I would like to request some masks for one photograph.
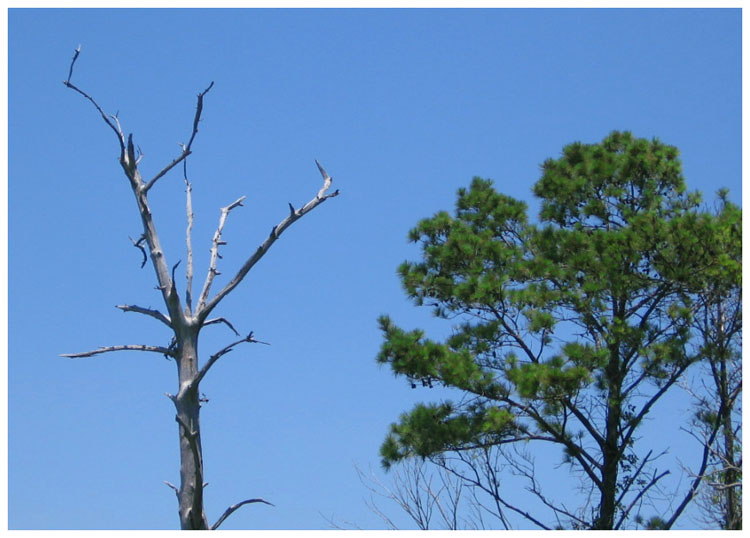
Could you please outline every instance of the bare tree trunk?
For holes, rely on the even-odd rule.
[[[194,382],[198,374],[197,355],[198,331],[191,327],[187,327],[182,337],[177,363],[180,390],[174,400],[179,431],[180,457],[180,487],[178,492],[180,524],[183,530],[187,529],[204,530],[209,528],[203,505],[203,466],[199,416],[200,410],[200,401],[198,387]]]
[[[138,167],[141,157],[136,151],[132,133],[125,137],[117,115],[107,115],[93,98],[70,82],[75,64],[80,52],[80,45],[74,54],[65,86],[75,91],[92,103],[104,121],[116,135],[120,148],[119,162],[129,182],[135,196],[143,229],[142,238],[132,243],[142,251],[144,266],[150,254],[158,284],[168,315],[153,309],[132,305],[120,305],[116,307],[126,312],[135,312],[152,317],[169,327],[175,336],[170,347],[136,344],[104,347],[88,352],[62,355],[71,358],[87,357],[111,351],[134,350],[161,353],[177,362],[179,387],[176,395],[166,393],[175,405],[180,447],[180,488],[165,481],[177,494],[181,530],[214,530],[239,507],[252,503],[270,503],[261,498],[246,499],[229,507],[213,525],[209,525],[205,514],[203,496],[204,476],[199,418],[201,405],[199,384],[218,359],[240,343],[265,343],[254,339],[252,331],[245,337],[221,349],[200,365],[198,359],[198,335],[203,326],[222,322],[239,336],[233,325],[224,318],[207,319],[210,313],[224,297],[233,291],[257,262],[266,254],[273,244],[290,225],[328,199],[338,195],[339,191],[327,194],[333,180],[321,165],[315,161],[324,183],[315,197],[297,210],[289,203],[289,214],[272,229],[268,237],[247,259],[231,280],[218,292],[210,297],[211,285],[218,272],[219,247],[226,244],[220,237],[229,212],[234,208],[242,205],[243,197],[221,209],[221,219],[213,239],[208,273],[197,305],[192,312],[192,292],[193,266],[191,234],[192,218],[191,185],[187,178],[186,161],[197,133],[202,111],[204,95],[213,87],[213,82],[199,94],[189,143],[182,145],[182,153],[148,181],[144,181]],[[179,262],[170,271],[159,238],[148,202],[148,193],[155,183],[180,163],[183,163],[187,197],[187,254],[185,306],[181,301],[177,291],[174,272]]]

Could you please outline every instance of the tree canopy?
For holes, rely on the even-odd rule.
[[[737,279],[735,254],[741,241],[739,228],[724,224],[736,207],[718,217],[702,210],[700,194],[687,191],[677,148],[658,141],[637,138],[628,132],[613,132],[598,144],[573,143],[565,147],[560,158],[546,160],[532,193],[542,202],[538,223],[529,222],[526,203],[495,191],[491,180],[474,178],[469,188],[460,188],[453,216],[444,210],[419,222],[408,238],[421,246],[421,260],[404,262],[398,270],[405,292],[417,304],[431,307],[435,315],[452,323],[452,334],[443,341],[430,340],[422,330],[404,330],[386,315],[378,320],[385,340],[377,359],[415,386],[439,384],[459,390],[461,399],[419,404],[393,424],[380,450],[384,467],[414,456],[442,461],[445,454],[514,446],[522,441],[557,445],[567,463],[579,471],[587,502],[576,509],[545,502],[555,520],[575,528],[618,529],[640,520],[639,504],[670,470],[656,466],[661,442],[635,435],[645,418],[658,411],[658,402],[704,354],[695,343],[694,321],[698,306],[697,294],[712,281]],[[496,488],[501,505],[543,528],[547,524],[508,502]],[[651,526],[671,526],[675,519],[659,517]]]

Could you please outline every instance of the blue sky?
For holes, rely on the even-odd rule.
[[[164,167],[189,137],[196,94],[213,81],[188,169],[193,185],[196,286],[202,281],[220,208],[247,194],[246,206],[232,211],[226,224],[218,284],[226,281],[288,211],[313,197],[321,185],[314,158],[323,162],[341,192],[292,227],[216,312],[272,346],[243,346],[222,358],[201,385],[210,401],[201,412],[208,519],[214,522],[227,506],[248,497],[263,497],[277,506],[245,506],[224,523],[223,529],[327,529],[326,516],[367,528],[384,528],[367,506],[354,466],[379,471],[378,449],[390,423],[416,402],[435,398],[427,389],[415,390],[374,363],[380,340],[375,318],[387,312],[402,326],[446,330],[404,298],[395,270],[400,261],[418,256],[405,234],[421,218],[454,206],[455,191],[476,175],[494,179],[499,191],[529,201],[542,162],[572,141],[597,142],[615,128],[680,147],[688,188],[704,191],[707,199],[721,186],[739,203],[741,192],[741,14],[739,10],[40,10],[9,12],[9,238],[8,485],[10,529],[172,529],[178,524],[174,494],[161,481],[179,481],[177,430],[167,393],[176,389],[176,366],[157,354],[118,353],[71,361],[57,355],[117,344],[167,345],[170,335],[154,319],[115,310],[117,303],[161,307],[150,264],[140,270],[140,255],[127,238],[140,235],[140,223],[127,181],[118,167],[116,139],[87,102],[62,85],[75,46],[84,45],[72,80],[118,118],[145,154],[141,167],[146,176]],[[181,173],[171,173],[152,190],[151,203],[169,264],[184,258],[185,202]],[[235,338],[226,328],[215,326],[202,331],[201,350],[205,358]]]

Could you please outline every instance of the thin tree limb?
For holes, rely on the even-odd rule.
[[[640,475],[645,465],[651,461],[650,457],[653,451],[649,450],[635,471],[625,482],[615,502],[616,506],[620,506],[625,496],[629,491],[632,485]],[[615,528],[616,530],[627,516],[627,512],[623,512]]]
[[[184,180],[186,185],[186,209],[187,219],[186,242],[186,255],[187,259],[186,274],[186,306],[187,314],[190,315],[192,310],[192,293],[193,271],[193,261],[192,242],[191,237],[193,225],[193,220],[194,216],[192,206],[192,186],[187,177],[187,160],[183,161]]]
[[[506,508],[519,514],[529,521],[535,524],[542,529],[546,530],[550,530],[550,528],[535,518],[529,513],[509,503],[482,483],[475,468],[473,468],[477,477],[476,479],[471,478],[459,472],[446,464],[435,460],[430,460],[434,463],[450,472],[459,478],[475,486],[489,494],[491,496],[499,503]]]
[[[210,528],[210,530],[215,530],[235,511],[242,506],[247,504],[254,503],[263,503],[272,506],[276,506],[271,503],[261,498],[255,498],[253,499],[248,499],[234,505],[230,506],[214,524]]]
[[[519,475],[524,477],[530,482],[530,486],[526,487],[527,491],[535,495],[542,503],[553,511],[559,523],[561,514],[576,523],[581,527],[585,527],[589,526],[589,522],[583,520],[568,510],[562,502],[559,507],[551,501],[547,499],[540,487],[536,477],[535,463],[532,456],[514,447],[516,454],[527,463],[526,464],[518,463],[514,464],[514,468]],[[492,484],[496,485],[500,482],[493,468],[491,474]]]
[[[211,356],[207,362],[202,367],[197,375],[191,383],[191,387],[197,387],[208,371],[219,358],[232,350],[232,348],[242,343],[248,342],[251,343],[258,343],[266,345],[270,345],[269,343],[256,340],[253,335],[252,330],[246,337],[230,344]]]
[[[332,178],[328,174],[320,163],[316,159],[315,162],[320,172],[322,177],[323,177],[324,183],[322,187],[317,194],[317,198],[323,198],[326,192],[329,188],[332,182]]]
[[[213,87],[214,82],[212,81],[208,87],[202,92],[198,94],[198,100],[196,108],[196,112],[194,117],[192,134],[187,145],[183,147],[182,153],[152,178],[144,187],[144,191],[147,192],[151,189],[158,179],[162,177],[178,164],[184,160],[187,156],[191,154],[191,146],[197,134],[201,115],[203,107],[203,98],[208,91]]]
[[[204,326],[215,324],[222,323],[226,324],[238,337],[240,334],[229,321],[222,317],[218,317],[220,318],[215,318],[204,322],[203,325]]]
[[[209,267],[204,286],[199,299],[196,311],[200,311],[206,302],[214,277],[219,273],[216,268],[218,258],[222,257],[218,253],[219,246],[227,244],[221,240],[221,235],[229,212],[236,207],[241,206],[246,196],[242,196],[227,206],[222,208],[218,227],[214,234],[212,241],[211,254]]]
[[[137,242],[131,237],[129,237],[134,247],[138,248],[141,252],[143,256],[143,260],[140,267],[143,268],[147,262],[147,256],[146,251],[142,244],[145,239],[145,235],[142,235]]]
[[[231,292],[244,278],[253,266],[266,254],[273,244],[288,227],[303,216],[328,199],[339,195],[339,189],[330,194],[326,193],[333,179],[328,175],[320,164],[316,161],[324,181],[323,186],[314,198],[302,207],[291,213],[277,225],[273,227],[268,237],[246,261],[230,282],[207,303],[202,302],[195,314],[203,321],[223,298]]]
[[[625,428],[622,437],[621,445],[619,451],[620,455],[624,452],[637,428],[650,409],[660,398],[667,390],[679,380],[683,373],[696,360],[692,360],[687,363],[679,367],[673,372],[671,376],[647,402],[643,406],[639,412],[630,421],[627,428]]]
[[[76,49],[75,49],[73,58],[72,59],[69,70],[69,74],[67,80],[64,82],[69,82],[72,77],[73,69],[75,63],[82,49],[82,45],[80,43]]]
[[[643,487],[628,506],[623,512],[616,526],[615,525],[615,530],[618,530],[631,510],[649,489],[653,486],[662,478],[671,472],[667,470],[657,476],[655,472],[650,482]]]
[[[104,112],[97,102],[88,94],[71,83],[70,80],[72,77],[74,65],[81,51],[81,44],[76,49],[70,65],[68,79],[62,82],[64,85],[80,94],[92,103],[105,122],[115,133],[117,135],[121,150],[121,156],[124,156],[125,152],[125,141],[122,133]]]
[[[61,354],[60,357],[73,358],[79,358],[88,357],[104,353],[118,351],[137,351],[154,352],[175,357],[174,350],[160,346],[140,345],[116,345],[114,346],[100,347],[98,349],[86,352],[70,354]]]
[[[176,268],[180,265],[181,261],[182,260],[178,260],[178,262],[172,267],[171,274],[171,282],[170,295],[173,297],[177,297],[177,294],[175,278],[175,272]]]
[[[163,481],[163,483],[169,487],[174,490],[177,497],[179,500],[179,492],[178,488],[168,481]]]
[[[708,463],[710,451],[718,433],[721,425],[721,421],[717,419],[712,426],[710,434],[704,445],[700,467],[692,483],[690,488],[677,508],[669,520],[665,522],[664,529],[670,529],[674,523],[679,517],[690,502],[696,496],[699,485],[703,481]],[[725,402],[721,402],[717,416],[721,416]]]
[[[136,305],[116,305],[115,307],[125,312],[134,312],[139,313],[150,316],[160,321],[166,325],[170,328],[172,328],[171,322],[168,316],[165,315],[157,310],[146,308],[140,307]]]

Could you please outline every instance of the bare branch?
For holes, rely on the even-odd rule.
[[[172,267],[171,274],[171,292],[176,295],[175,273],[176,269],[180,264],[182,260],[178,260],[178,262]]]
[[[291,213],[277,225],[273,227],[268,237],[258,248],[253,255],[248,258],[240,269],[230,282],[207,303],[202,302],[206,299],[203,298],[197,312],[200,319],[205,319],[217,304],[241,282],[253,266],[266,254],[273,244],[288,227],[303,216],[328,199],[340,195],[338,190],[326,195],[332,180],[316,160],[319,169],[324,178],[324,183],[317,195],[301,208]]]
[[[145,186],[144,190],[147,192],[151,189],[158,179],[162,177],[178,164],[184,160],[187,156],[191,154],[191,147],[197,133],[203,106],[203,98],[208,91],[213,87],[214,82],[212,81],[208,87],[202,92],[198,94],[198,101],[195,115],[193,123],[193,130],[188,144],[184,146],[181,154],[152,178]]]
[[[631,486],[635,483],[637,479],[641,474],[645,466],[652,461],[651,456],[653,451],[649,450],[636,469],[624,482],[619,495],[614,503],[618,506],[620,506],[625,496],[630,490]],[[627,509],[623,511],[614,529],[619,529],[620,527],[627,517],[629,512],[636,503],[632,503]],[[639,495],[635,498],[638,499]],[[642,489],[641,491],[645,493]]]
[[[119,110],[116,114],[112,115],[110,115],[110,118],[115,122],[118,134],[121,139],[124,140],[124,134],[121,125],[119,121]]]
[[[328,174],[320,163],[316,159],[315,162],[320,172],[322,177],[323,177],[324,183],[317,195],[317,198],[323,198],[326,192],[330,186],[332,182],[332,178]]]
[[[107,125],[116,133],[120,147],[120,153],[119,162],[125,173],[135,194],[144,229],[143,237],[148,245],[151,257],[162,294],[172,320],[179,322],[183,316],[179,302],[179,298],[172,294],[172,289],[170,285],[168,269],[148,204],[142,178],[136,164],[135,151],[131,134],[128,138],[127,149],[125,138],[119,122],[117,114],[109,118],[93,98],[67,80],[63,83],[89,100],[100,114]],[[72,68],[79,54],[75,54],[69,72],[69,79],[72,75]]]
[[[542,529],[546,530],[550,530],[550,528],[535,518],[529,513],[516,506],[511,504],[499,495],[498,481],[488,480],[489,487],[483,483],[476,466],[468,465],[476,473],[474,478],[468,476],[448,465],[443,461],[435,460],[431,459],[432,462],[448,471],[465,482],[480,489],[489,494],[498,505],[498,510],[500,509],[500,505],[522,516]],[[485,472],[493,467],[485,462],[483,472]],[[502,519],[504,517],[495,513]],[[484,456],[488,459],[488,454]],[[462,459],[466,464],[466,460]],[[486,459],[486,462],[490,461]]]
[[[514,446],[514,451],[524,463],[519,461],[513,465],[515,474],[524,477],[530,482],[526,488],[529,492],[535,495],[542,503],[553,511],[558,522],[560,514],[567,517],[579,527],[585,528],[591,525],[569,511],[564,504],[557,505],[553,502],[549,500],[540,487],[537,476],[534,458],[526,452]],[[491,471],[492,483],[496,485],[500,483],[493,469]]]
[[[324,515],[323,513],[319,511],[319,515],[328,523],[330,529],[343,530],[347,530],[347,527],[341,526],[346,524],[349,528],[349,530],[363,530],[358,526],[348,521],[344,521],[340,524],[335,522],[333,518],[333,514],[329,517]]]
[[[242,506],[247,504],[256,503],[262,503],[266,504],[270,506],[274,506],[273,504],[261,498],[256,498],[252,499],[248,499],[234,505],[230,506],[214,524],[210,528],[210,530],[215,530],[235,511]]]
[[[179,492],[178,488],[168,481],[163,481],[163,483],[175,491],[175,493],[179,501]]]
[[[171,322],[168,316],[165,315],[157,310],[150,309],[141,307],[134,305],[116,305],[115,307],[125,312],[134,312],[144,314],[152,317],[160,321],[166,325],[170,328],[172,328]]]
[[[193,129],[191,137],[187,146],[188,151],[189,150],[198,131],[198,125],[200,121],[203,105],[203,99],[205,95],[213,86],[214,82],[212,81],[206,89],[202,92],[198,94],[197,98],[197,102],[196,113],[194,118]]]
[[[71,83],[70,80],[72,76],[74,65],[81,51],[81,44],[76,49],[70,65],[68,79],[62,82],[64,85],[80,94],[85,98],[90,101],[99,113],[105,122],[115,133],[117,135],[121,150],[121,159],[125,154],[125,141],[121,130],[110,119],[104,112],[97,102],[88,94]]]
[[[223,323],[227,325],[237,336],[240,336],[239,332],[237,331],[229,321],[222,317],[218,318],[215,318],[207,321],[203,323],[203,326],[211,325],[214,324]]]
[[[73,58],[72,59],[69,70],[69,74],[67,80],[64,82],[69,82],[72,77],[73,69],[75,63],[82,49],[82,45],[80,43],[76,49],[75,49]]]
[[[221,241],[221,236],[226,219],[230,211],[236,207],[241,206],[246,196],[242,196],[226,207],[221,208],[221,215],[218,227],[213,236],[210,261],[208,272],[199,300],[196,311],[200,311],[205,304],[214,278],[219,273],[216,268],[218,258],[222,257],[218,253],[219,246],[227,243]]]
[[[175,355],[174,350],[160,346],[140,345],[117,345],[115,346],[101,347],[95,350],[81,353],[67,354],[61,354],[60,357],[73,358],[79,358],[88,357],[104,353],[118,351],[137,351],[154,352],[174,357]]]
[[[187,161],[183,161],[184,179],[186,186],[186,207],[187,219],[186,242],[186,254],[187,258],[186,275],[186,307],[188,315],[192,312],[192,291],[193,269],[193,259],[191,235],[193,224],[192,194],[192,186],[187,177],[186,165]]]
[[[143,256],[143,260],[140,267],[143,268],[147,262],[147,256],[145,248],[143,246],[143,242],[146,238],[145,235],[142,235],[137,242],[132,237],[128,236],[134,247],[138,248],[141,252]]]
[[[615,525],[615,530],[619,529],[625,519],[632,509],[637,503],[646,493],[649,489],[653,486],[662,478],[671,472],[667,470],[656,476],[656,471],[654,471],[654,474],[651,480],[641,489],[628,506],[623,512],[616,526]]]
[[[236,345],[247,342],[252,343],[258,343],[266,345],[270,345],[269,343],[256,340],[253,335],[252,330],[246,337],[230,344],[211,356],[207,362],[202,367],[197,375],[191,383],[191,386],[196,388],[208,371],[219,358],[233,349]]]
[[[697,495],[698,487],[705,477],[705,473],[708,466],[711,448],[718,433],[721,425],[721,420],[715,420],[711,428],[710,434],[704,444],[702,457],[698,472],[697,472],[691,486],[678,507],[669,519],[664,524],[664,529],[670,529],[674,523],[679,517],[693,498]],[[721,416],[725,402],[721,401],[717,416]]]
[[[128,136],[127,144],[127,148],[128,162],[133,168],[135,168],[137,159],[136,159],[134,143],[133,142],[133,135],[131,132]],[[119,128],[119,121],[118,126]]]

